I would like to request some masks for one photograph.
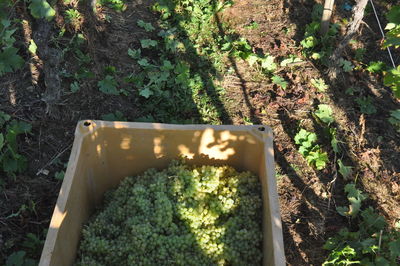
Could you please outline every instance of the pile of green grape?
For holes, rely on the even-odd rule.
[[[191,167],[180,161],[173,161],[166,170],[158,171],[151,168],[138,177],[126,177],[117,189],[106,193],[104,206],[90,220],[84,227],[76,265],[244,265],[260,265],[262,260],[262,205],[261,186],[257,177],[249,172],[238,172],[231,167],[225,166],[219,167],[211,166]]]

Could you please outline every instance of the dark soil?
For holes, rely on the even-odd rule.
[[[249,123],[270,125],[275,133],[275,155],[286,256],[288,265],[320,265],[327,256],[322,247],[328,237],[333,235],[342,227],[348,225],[348,220],[336,213],[336,207],[347,204],[343,189],[346,182],[337,172],[334,153],[331,149],[323,127],[311,114],[320,101],[330,104],[334,110],[335,121],[344,154],[342,160],[353,167],[353,176],[370,196],[372,205],[383,215],[392,227],[400,216],[400,136],[387,121],[389,110],[400,108],[399,102],[393,98],[389,89],[383,87],[380,75],[373,75],[360,69],[343,75],[340,80],[332,81],[326,94],[319,92],[310,85],[310,79],[320,77],[329,80],[325,74],[326,68],[303,58],[299,45],[304,33],[305,25],[311,22],[311,10],[316,1],[306,0],[241,0],[218,16],[219,23],[225,23],[235,30],[237,34],[247,39],[255,49],[282,59],[292,54],[304,59],[305,63],[294,67],[289,71],[283,68],[277,73],[290,83],[285,91],[279,88],[245,62],[235,58],[229,58],[228,64],[234,72],[224,75],[218,82],[226,91],[223,101],[228,116],[220,117],[224,123],[243,124]],[[151,23],[156,21],[156,16],[150,11],[151,1],[130,1],[125,12],[117,12],[105,7],[98,10],[97,15],[91,13],[88,6],[73,0],[71,5],[76,7],[83,15],[79,22],[74,25],[67,24],[61,14],[68,8],[60,1],[57,5],[57,18],[50,23],[49,41],[43,45],[66,53],[60,63],[56,64],[61,86],[58,96],[51,103],[44,98],[49,85],[44,77],[51,66],[50,59],[45,60],[39,51],[36,58],[26,54],[27,62],[24,69],[0,78],[0,109],[15,118],[29,122],[33,127],[32,133],[21,139],[20,152],[29,159],[29,167],[25,174],[12,179],[4,177],[6,181],[4,189],[0,191],[0,262],[4,261],[13,251],[22,250],[27,233],[33,233],[42,239],[49,224],[61,182],[54,178],[55,173],[65,169],[74,136],[74,131],[77,121],[85,119],[100,119],[104,115],[118,110],[131,122],[147,116],[140,107],[147,103],[132,94],[128,96],[111,96],[101,93],[97,88],[97,81],[104,78],[104,67],[114,66],[120,77],[138,71],[127,56],[127,48],[139,48],[139,40],[150,35],[136,25],[138,18]],[[329,153],[330,163],[324,170],[318,171],[308,165],[299,153],[293,139],[300,127],[318,132],[324,148]],[[380,34],[373,13],[369,12],[357,38],[358,44],[366,48],[365,62],[381,60],[389,64],[387,53],[380,49]],[[79,68],[77,60],[71,51],[67,50],[75,33],[83,34],[88,42],[79,48],[93,59],[84,66],[93,73],[92,77],[82,79],[78,93],[70,93],[71,78],[60,74],[64,72],[75,73]],[[18,32],[19,47],[28,47],[30,39],[40,38],[40,23],[29,16],[23,3],[18,3],[15,16],[26,21]],[[360,87],[359,95],[372,97],[378,113],[371,115],[361,114],[354,97],[347,96],[344,91],[350,87]],[[338,8],[345,2],[337,0],[334,21],[338,22],[345,17],[349,18],[351,14]],[[136,90],[120,79],[121,88],[129,91]],[[345,54],[350,60],[353,56],[355,47],[349,47]],[[40,251],[28,255],[32,258],[39,259]],[[64,36],[59,36],[60,28],[65,28]],[[247,27],[255,22],[256,28]],[[378,7],[382,14],[384,7]],[[396,59],[399,65],[399,55]]]

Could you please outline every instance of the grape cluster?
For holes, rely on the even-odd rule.
[[[257,177],[248,172],[239,173],[231,167],[225,166],[219,167],[211,166],[191,167],[180,161],[173,161],[167,169],[160,171],[150,169],[138,177],[126,177],[117,189],[106,193],[103,208],[96,213],[84,227],[76,265],[220,265],[260,265],[262,258],[262,209],[261,186]]]

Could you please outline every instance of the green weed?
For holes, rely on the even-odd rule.
[[[357,97],[356,99],[356,103],[357,103],[359,107],[361,112],[368,115],[375,114],[377,111],[374,105],[373,104],[373,99],[369,96],[365,97]]]
[[[15,176],[16,173],[21,173],[25,170],[27,165],[27,161],[25,157],[18,153],[18,136],[20,135],[29,133],[31,130],[31,125],[25,122],[13,119],[7,114],[3,112],[0,112],[0,170],[5,172],[8,176]]]
[[[396,130],[396,131],[400,133],[400,109],[396,109],[398,110],[394,110],[390,111],[390,116],[388,120]]]
[[[305,158],[309,165],[314,165],[319,171],[325,168],[328,161],[328,156],[326,152],[322,152],[319,145],[315,144],[317,140],[317,136],[315,133],[309,132],[302,128],[296,135],[294,139],[296,144],[299,145],[299,151]]]
[[[362,203],[368,197],[356,188],[355,184],[350,183],[345,186],[345,190],[350,206],[338,207],[337,210],[340,214],[349,218],[351,223],[358,224],[358,230],[351,231],[347,228],[341,229],[336,236],[329,238],[323,248],[329,251],[329,255],[323,265],[348,265],[352,264],[363,265],[397,265],[400,258],[400,232],[395,229],[389,229],[384,218],[375,212],[372,207],[362,208]]]

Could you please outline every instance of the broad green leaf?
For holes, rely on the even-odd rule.
[[[259,57],[257,55],[254,54],[250,55],[247,59],[247,60],[250,66],[252,66],[258,61]]]
[[[30,44],[28,50],[34,55],[35,55],[37,50],[37,46],[33,39],[30,41]]]
[[[283,67],[288,66],[286,65],[294,63],[298,62],[302,62],[302,60],[294,55],[290,55],[289,58],[285,59],[281,61],[280,65]]]
[[[141,46],[142,48],[146,48],[153,47],[157,46],[157,41],[149,39],[142,39],[144,40],[140,40]]]
[[[400,65],[396,68],[392,69],[388,71],[384,74],[384,85],[387,86],[391,87],[391,88],[393,91],[396,98],[400,98]]]
[[[375,114],[377,111],[375,107],[372,102],[372,98],[369,96],[367,97],[360,97],[356,98],[356,103],[359,105],[360,109],[361,112],[368,115]]]
[[[141,49],[137,49],[133,50],[129,48],[128,50],[128,54],[131,58],[135,59],[139,59],[141,56]]]
[[[140,89],[139,95],[145,97],[147,100],[152,94],[153,96],[153,92],[147,87],[143,89],[141,91]]]
[[[123,113],[117,110],[117,111],[114,112],[116,113],[110,113],[102,116],[102,120],[111,121],[126,121],[128,120],[124,117]]]
[[[318,91],[323,92],[325,92],[327,88],[328,90],[328,85],[326,85],[325,81],[321,78],[317,78],[319,79],[311,79],[311,85],[318,89]]]
[[[11,116],[1,111],[0,112],[0,128],[8,121],[11,119]]]
[[[6,47],[0,53],[0,76],[4,74],[5,73],[12,72],[19,69],[24,65],[24,61],[21,56],[20,57],[17,53],[19,49],[12,47]]]
[[[78,82],[76,81],[74,81],[74,82],[70,84],[70,89],[72,93],[74,93],[78,91],[79,91],[80,87]]]
[[[369,66],[367,68],[368,71],[374,73],[379,73],[383,71],[385,69],[386,65],[386,64],[381,61],[371,61],[369,64]]]
[[[337,209],[338,213],[344,216],[349,216],[354,217],[359,213],[362,201],[366,199],[366,196],[363,195],[362,192],[355,187],[355,184],[350,183],[345,186],[345,192],[347,193],[347,197],[350,203],[349,207],[337,207]]]
[[[352,171],[352,167],[348,166],[345,166],[342,161],[343,160],[338,159],[337,161],[339,168],[339,172],[343,177],[346,181],[351,175]]]
[[[400,239],[398,239],[389,243],[389,248],[391,256],[394,259],[400,257]]]
[[[46,0],[31,0],[29,7],[30,10],[33,17],[37,19],[42,18],[44,18],[48,20],[48,21],[52,20],[56,13],[55,11]]]
[[[315,113],[316,116],[323,122],[329,125],[329,123],[330,125],[333,121],[334,123],[333,112],[330,106],[326,104],[320,104],[319,106],[318,104],[318,109]]]
[[[58,171],[60,172],[56,172],[54,176],[55,179],[61,181],[64,179],[65,173],[64,171]]]
[[[386,15],[387,18],[390,23],[399,24],[400,24],[400,5],[396,5],[398,6],[393,6]]]
[[[286,88],[288,84],[282,77],[275,75],[274,75],[271,80],[272,80],[273,83],[283,88],[283,89],[287,89]]]
[[[107,75],[104,79],[98,82],[98,87],[100,91],[106,94],[113,95],[119,95],[119,92],[117,88],[118,84],[114,77]]]
[[[313,36],[309,36],[307,37],[300,42],[300,43],[303,47],[304,48],[309,49],[314,47],[318,44],[318,40]]]
[[[145,67],[150,66],[150,65],[147,59],[143,58],[139,60],[138,63],[140,66]]]
[[[274,62],[275,57],[271,56],[272,55],[267,55],[266,57],[261,59],[261,67],[268,72],[272,72],[276,70],[277,66]]]
[[[151,23],[147,23],[142,20],[138,20],[137,23],[138,26],[144,29],[145,29],[146,32],[151,32],[155,30],[155,29],[152,25]]]
[[[339,141],[338,140],[336,136],[337,135],[336,128],[330,128],[329,131],[331,139],[331,146],[333,150],[335,153],[339,153],[340,151],[338,144]]]
[[[362,224],[360,224],[360,228],[368,232],[369,234],[378,233],[382,230],[387,226],[387,224],[384,217],[375,212],[373,208],[370,205],[368,208],[364,209],[361,213],[362,220]]]
[[[24,260],[26,253],[25,251],[18,251],[13,253],[8,257],[6,262],[6,266],[22,266],[24,264]]]
[[[353,70],[354,66],[355,65],[352,65],[350,61],[344,59],[340,59],[339,63],[341,67],[342,67],[345,72],[349,72]]]

